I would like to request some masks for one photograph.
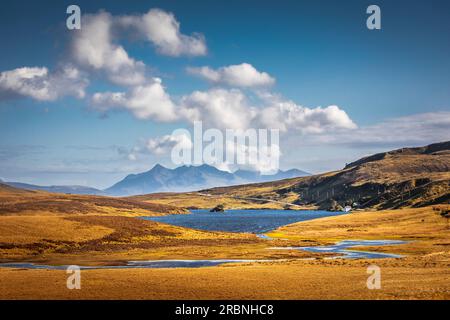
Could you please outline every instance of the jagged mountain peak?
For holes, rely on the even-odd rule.
[[[199,190],[213,187],[222,186],[269,181],[303,176],[308,174],[302,171],[295,169],[284,171],[280,171],[273,175],[263,175],[259,172],[246,170],[239,170],[233,173],[220,170],[213,166],[207,164],[197,165],[185,165],[172,169],[166,168],[161,165],[157,164],[149,171],[139,174],[130,175],[104,191],[108,194],[117,196],[130,195],[134,195],[159,192],[178,192]]]

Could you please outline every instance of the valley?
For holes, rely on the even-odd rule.
[[[127,197],[54,193],[40,190],[25,190],[0,183],[0,263],[13,263],[0,268],[0,299],[450,299],[450,251],[448,142],[436,146],[390,152],[360,160],[339,171],[312,176],[181,193],[159,193]],[[67,274],[57,266],[77,265],[94,269],[82,269],[82,290],[68,290],[65,284]],[[382,290],[367,290],[367,267],[373,263],[382,269],[383,285]],[[350,249],[349,259],[338,258],[340,252],[333,252],[332,248],[347,243],[360,243]],[[50,269],[34,269],[22,263],[55,266]],[[226,212],[208,213],[210,209],[221,203]],[[352,205],[350,213],[339,212],[338,206]],[[191,224],[173,222],[191,220],[199,215]],[[124,268],[132,263],[139,263],[136,267]],[[174,261],[185,261],[178,266]],[[337,204],[330,208],[331,200]],[[338,210],[332,212],[317,209]],[[192,267],[186,261],[194,261]],[[229,261],[223,264],[213,261]]]

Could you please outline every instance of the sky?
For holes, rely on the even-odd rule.
[[[87,185],[99,188],[108,187],[130,173],[146,171],[158,163],[174,168],[170,155],[170,149],[187,141],[172,134],[174,130],[184,128],[191,131],[194,121],[202,121],[204,128],[228,129],[275,128],[280,130],[280,165],[282,169],[296,168],[314,173],[340,169],[348,162],[373,153],[408,146],[419,146],[450,139],[450,3],[445,1],[252,1],[24,1],[2,1],[0,18],[0,179],[46,185]],[[373,3],[381,8],[381,30],[368,30],[366,8]],[[80,30],[68,30],[66,8],[72,4],[79,5],[82,16]],[[264,170],[264,164],[258,164],[250,169]]]

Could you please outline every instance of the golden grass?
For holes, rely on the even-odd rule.
[[[67,290],[66,285],[67,274],[63,271],[27,270],[0,270],[0,299],[450,299],[450,271],[449,267],[418,265],[403,267],[396,262],[378,261],[323,261],[319,263],[307,261],[288,263],[265,263],[223,266],[209,268],[189,269],[145,269],[97,270],[81,271],[81,290]],[[367,290],[366,283],[368,275],[366,270],[367,266],[374,262],[382,268],[382,290]]]
[[[434,254],[438,256],[447,255],[446,262],[450,261],[448,257],[450,250],[450,228],[448,219],[442,217],[431,207],[420,208],[365,212],[357,212],[342,216],[330,217],[288,225],[268,233],[268,236],[280,239],[285,238],[303,245],[307,245],[312,241],[322,244],[328,244],[347,239],[356,240],[360,239],[371,240],[398,240],[409,241],[405,244],[373,247],[358,247],[353,250],[364,250],[384,252],[412,256],[420,258],[426,255]]]
[[[99,238],[110,234],[115,230],[102,226],[88,225],[78,222],[65,219],[61,217],[49,216],[32,216],[28,217],[18,216],[6,216],[0,218],[0,243],[7,243],[28,244],[43,241],[41,240],[68,241],[80,242]]]
[[[13,215],[0,215],[0,257],[2,261],[23,261],[39,263],[93,265],[122,264],[130,260],[175,259],[288,259],[267,263],[252,263],[195,269],[148,269],[96,270],[82,271],[82,290],[66,290],[67,275],[64,271],[0,269],[0,299],[258,299],[450,299],[450,232],[448,220],[430,207],[424,208],[366,212],[356,212],[346,215],[301,222],[282,227],[267,234],[276,240],[270,241],[258,239],[255,235],[193,230],[130,217],[123,213],[125,206],[141,203],[143,199],[134,197],[124,202],[106,202],[120,207],[109,207],[103,202],[91,213],[92,198],[87,202],[89,206],[84,214],[53,211],[58,205],[48,212],[38,210],[30,216],[23,211]],[[374,247],[369,250],[407,255],[402,259],[368,260],[349,261],[340,259],[306,261],[300,259],[324,256],[297,250],[266,250],[273,246],[298,246],[331,243],[344,239],[398,239],[412,241],[405,245]],[[207,204],[213,197],[200,196],[196,193],[151,197],[146,201],[172,201],[165,203],[156,203],[156,207],[181,203]],[[365,285],[367,278],[366,267],[374,262],[382,268],[382,290],[368,290]],[[10,203],[23,200],[15,193],[1,193]],[[73,205],[76,198],[63,196],[60,200]],[[48,193],[25,197],[48,199]],[[240,201],[230,197],[230,204],[237,205]]]
[[[387,239],[420,240],[450,241],[450,230],[448,221],[431,207],[423,208],[409,208],[394,210],[360,212],[356,211],[346,215],[337,216],[296,223],[282,227],[272,232],[267,233],[269,236],[277,238],[285,238],[299,240],[306,239],[310,240],[329,239],[332,241],[346,239]]]
[[[126,198],[118,198],[99,196],[58,194],[41,191],[30,191],[18,189],[0,184],[0,216],[11,215],[35,215],[88,214],[96,214],[130,216],[144,216],[174,214],[183,214],[188,213],[187,209],[159,203],[144,202]]]
[[[275,252],[266,250],[267,246],[264,241],[251,234],[246,234],[219,232],[210,232],[179,227],[131,217],[96,215],[85,215],[81,216],[67,215],[63,217],[57,216],[22,216],[0,216],[0,261],[6,262],[13,261],[25,261],[44,262],[52,264],[69,264],[81,262],[92,265],[101,264],[109,262],[122,264],[129,260],[152,259],[164,258],[169,259],[177,258],[184,259],[225,258],[242,258],[248,255],[264,258],[291,257],[305,257],[315,256],[308,253]]]
[[[131,197],[140,201],[182,207],[202,209],[210,209],[219,204],[223,204],[226,209],[283,209],[283,205],[271,202],[261,203],[254,201],[248,201],[241,199],[237,199],[232,196],[223,195],[225,196],[211,194],[197,193],[182,193],[160,194],[155,194]]]

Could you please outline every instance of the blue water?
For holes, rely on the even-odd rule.
[[[363,251],[349,250],[347,249],[350,248],[360,246],[374,246],[393,245],[397,245],[407,243],[406,241],[394,240],[344,240],[333,245],[325,246],[296,247],[282,247],[272,248],[270,249],[285,250],[302,250],[311,252],[324,253],[334,253],[339,255],[330,258],[333,259],[339,258],[352,259],[369,259],[392,258],[399,258],[403,257],[400,255],[384,253]]]
[[[278,210],[228,210],[223,213],[212,213],[207,210],[192,210],[192,214],[184,215],[172,215],[156,217],[141,217],[145,219],[185,227],[210,231],[220,231],[254,233],[263,239],[271,240],[271,238],[263,234],[282,226],[296,222],[331,216],[346,214],[342,212]],[[282,247],[269,249],[288,250],[303,250],[311,252],[322,252],[337,253],[331,258],[364,259],[393,258],[403,257],[399,255],[375,252],[353,251],[347,249],[356,246],[374,246],[402,244],[406,241],[384,240],[344,240],[334,245],[326,246],[296,247]],[[125,265],[95,266],[79,266],[82,270],[97,269],[117,269],[140,268],[193,268],[215,266],[230,263],[263,262],[272,260],[249,260],[208,259],[204,260],[162,260],[130,261]],[[66,270],[68,266],[60,266],[42,265],[25,262],[23,263],[2,263],[0,267],[13,268],[38,269]]]
[[[80,270],[109,269],[120,269],[143,268],[195,268],[216,266],[229,263],[239,263],[258,262],[271,261],[269,260],[250,260],[214,259],[208,260],[158,260],[136,261],[130,261],[125,265],[90,266],[79,266]],[[61,270],[67,270],[68,266],[66,265],[44,265],[24,262],[26,263],[4,263],[0,264],[0,267],[7,268],[30,269]]]
[[[302,221],[331,216],[346,214],[342,212],[316,211],[275,210],[227,210],[222,213],[209,212],[209,210],[191,210],[192,214],[182,215],[172,215],[153,217],[142,217],[143,219],[155,221],[183,227],[211,231],[239,232],[261,234],[273,230],[285,225],[297,222]]]

